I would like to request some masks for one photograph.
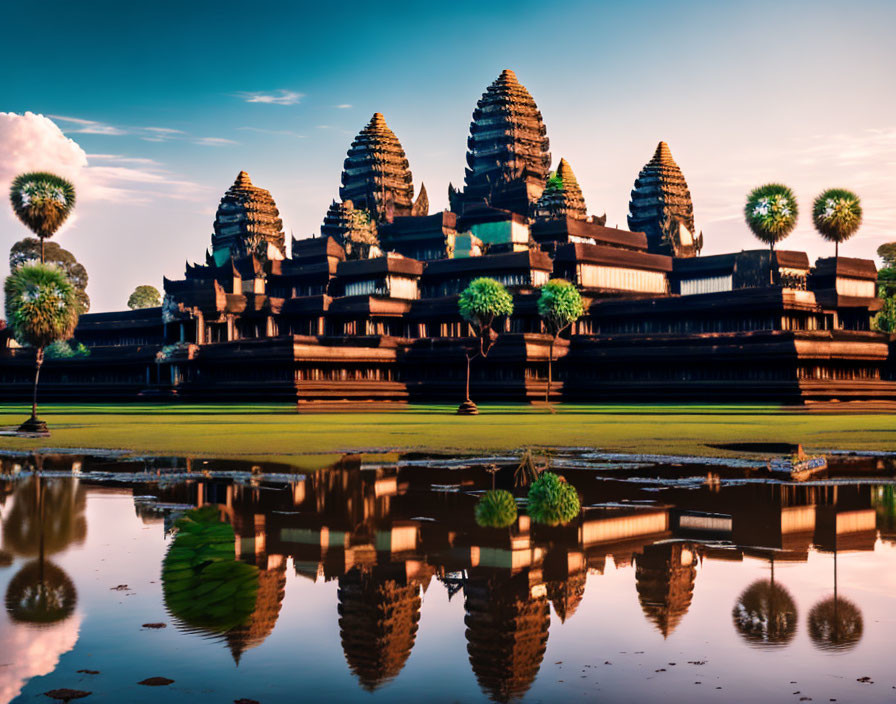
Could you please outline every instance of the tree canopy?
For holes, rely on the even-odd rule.
[[[75,257],[71,252],[61,247],[58,243],[49,242],[45,244],[44,258],[46,263],[55,264],[61,268],[75,289],[78,302],[78,315],[89,312],[90,307],[90,299],[86,291],[88,283],[88,274],[86,269]],[[14,244],[10,251],[9,258],[10,271],[14,270],[28,262],[40,260],[41,244],[38,239],[29,237]]]
[[[572,520],[579,514],[581,507],[578,491],[563,478],[551,472],[544,472],[531,486],[528,493],[527,514],[537,522],[549,525],[560,525],[565,524]]]
[[[573,284],[563,279],[552,279],[542,286],[537,304],[538,313],[544,321],[550,333],[556,336],[564,329],[584,314],[584,305],[580,294]]]
[[[78,303],[74,287],[60,268],[53,265],[30,263],[17,268],[6,279],[4,289],[6,300],[6,318],[19,344],[42,349],[55,341],[69,339],[78,321]]]
[[[64,178],[48,172],[30,172],[18,176],[13,180],[10,190],[10,200],[16,216],[33,232],[40,238],[48,238],[57,232],[74,208],[76,198],[73,184]]]
[[[156,307],[161,306],[161,295],[157,288],[150,285],[141,285],[136,287],[127,302],[127,306],[132,310]]]
[[[891,243],[886,243],[878,247],[877,254],[888,268],[892,268],[896,267],[896,242],[889,242]]]
[[[756,188],[748,194],[744,212],[746,221],[754,235],[763,242],[772,246],[789,235],[796,226],[798,215],[798,207],[795,195],[790,188],[782,184],[771,183]]]
[[[493,279],[485,277],[481,277],[472,281],[459,297],[458,305],[461,316],[480,331],[490,326],[496,317],[512,315],[513,305],[512,297],[503,284]]]
[[[831,188],[818,195],[813,204],[813,222],[818,232],[827,240],[838,244],[843,242],[853,235],[861,227],[863,213],[859,197],[853,192],[845,189]]]

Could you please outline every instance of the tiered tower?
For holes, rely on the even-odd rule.
[[[285,237],[278,209],[269,191],[253,185],[247,173],[242,170],[221,200],[216,214],[212,239],[212,249],[215,263],[220,265],[231,256],[237,258],[252,254],[264,259],[282,259],[285,255]]]
[[[539,220],[555,220],[567,217],[578,220],[587,220],[587,209],[581,189],[573,172],[568,162],[561,158],[557,170],[550,175],[545,188],[534,209],[534,217]]]
[[[381,254],[379,243],[376,223],[367,211],[356,209],[352,201],[348,200],[340,203],[333,201],[325,216],[321,229],[321,237],[331,237],[345,248],[347,256],[352,259],[367,258]]]
[[[532,207],[543,191],[550,167],[549,141],[541,114],[533,98],[511,70],[504,70],[483,94],[474,111],[468,141],[467,164],[464,191],[459,193],[449,186],[449,195],[454,212],[462,212],[464,204],[485,203],[493,207],[509,210],[528,217]]]
[[[681,170],[673,158],[667,144],[661,141],[658,145],[652,159],[644,166],[634,184],[629,207],[628,226],[633,231],[643,231],[647,236],[649,252],[684,257],[694,257],[702,247],[702,237],[696,236],[691,195]]]
[[[696,576],[696,556],[690,544],[682,543],[663,543],[647,546],[636,559],[636,585],[641,605],[645,615],[665,637],[672,633],[688,610],[691,603]]]
[[[355,208],[367,210],[376,222],[391,221],[395,215],[405,216],[412,214],[414,193],[413,180],[405,152],[397,138],[387,124],[381,113],[375,113],[369,122],[353,141],[347,154],[341,179],[340,198],[344,201],[352,201]]]

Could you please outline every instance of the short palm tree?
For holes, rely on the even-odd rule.
[[[69,338],[73,332],[78,320],[78,301],[75,289],[60,268],[52,265],[34,263],[23,265],[7,277],[4,288],[6,303],[6,317],[16,339],[21,344],[35,349],[35,372],[31,418],[19,428],[26,432],[46,432],[46,424],[37,418],[37,390],[40,370],[44,357],[44,349],[51,343]]]
[[[545,397],[545,402],[549,404],[552,384],[552,366],[554,345],[561,332],[581,317],[584,312],[584,305],[580,294],[573,284],[563,279],[551,279],[541,287],[537,307],[539,315],[544,322],[546,330],[551,336],[551,341],[549,347],[548,372],[548,380]]]
[[[815,199],[813,207],[813,222],[816,229],[824,239],[835,242],[835,260],[839,255],[839,244],[854,235],[861,225],[863,214],[860,199],[854,192],[845,189],[833,188],[823,192]]]
[[[10,190],[10,200],[16,216],[41,240],[41,262],[44,263],[44,240],[53,236],[59,229],[73,210],[76,198],[75,189],[72,183],[62,177],[46,172],[32,172],[18,175],[12,183]]]
[[[770,247],[770,283],[774,283],[772,253],[776,244],[788,236],[796,226],[798,215],[798,208],[795,195],[790,188],[782,184],[771,183],[753,189],[748,195],[744,210],[746,222],[755,236]]]

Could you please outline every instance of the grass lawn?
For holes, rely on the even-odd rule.
[[[51,438],[29,439],[0,435],[0,449],[79,448],[123,449],[156,454],[281,459],[299,464],[316,463],[325,455],[349,451],[384,452],[415,450],[462,452],[513,450],[523,447],[584,446],[610,451],[672,454],[735,455],[708,445],[733,442],[800,442],[807,449],[896,450],[896,415],[885,413],[819,413],[770,405],[558,405],[554,414],[543,407],[523,405],[483,405],[479,417],[454,416],[454,406],[423,405],[377,412],[297,413],[289,404],[165,405],[135,404],[48,404],[41,407],[40,416],[50,424]],[[13,428],[26,418],[30,408],[19,404],[0,405],[0,427]]]

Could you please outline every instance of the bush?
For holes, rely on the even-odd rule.
[[[531,486],[528,495],[528,502],[527,513],[537,522],[552,526],[564,525],[575,518],[580,511],[581,507],[578,495],[574,487],[563,478],[551,472],[545,472]]]
[[[477,524],[482,527],[505,528],[513,524],[517,518],[517,506],[513,495],[505,490],[498,490],[492,489],[481,496],[475,507],[475,519]]]

